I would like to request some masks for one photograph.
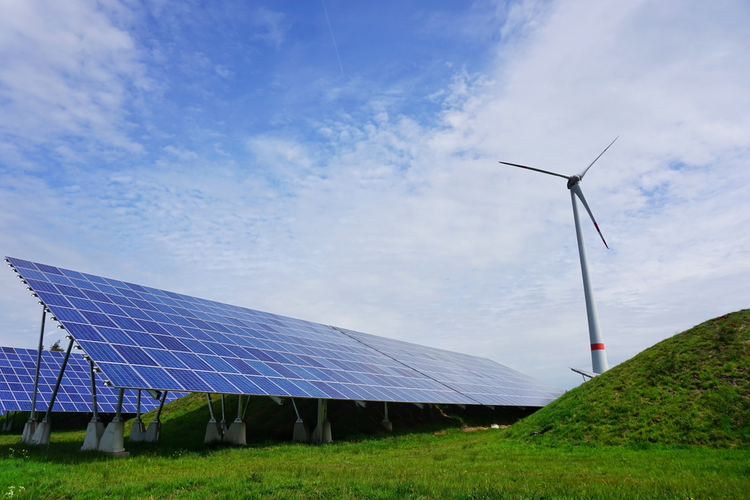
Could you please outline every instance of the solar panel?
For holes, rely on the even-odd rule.
[[[399,402],[512,405],[515,396],[484,392],[476,388],[477,377],[458,367],[449,368],[465,378],[453,381],[455,388],[434,375],[446,366],[427,363],[422,371],[409,363],[419,364],[420,358],[393,355],[375,348],[352,333],[346,334],[329,326],[240,307],[14,258],[7,258],[16,271],[115,386],[126,388],[148,388],[160,390]],[[528,387],[540,387],[547,395],[544,404],[562,392],[527,377]],[[484,359],[492,370],[487,376],[514,376],[518,373]],[[454,357],[443,357],[443,363],[476,363],[478,358],[453,353]],[[531,406],[532,395],[517,405]],[[467,394],[456,388],[460,382],[465,382]]]
[[[0,347],[0,409],[6,411],[29,411],[31,407],[33,389],[36,367],[37,350],[7,347]],[[69,358],[53,409],[57,412],[79,412],[88,413],[92,411],[90,374],[90,366],[83,356],[72,352]],[[36,410],[43,412],[47,410],[64,356],[64,352],[50,351],[43,351],[41,361],[40,374],[36,404]],[[105,384],[101,374],[95,374],[98,412],[116,413],[118,390]],[[136,413],[137,403],[137,394],[132,391],[125,391],[122,411],[126,413]],[[145,394],[141,399],[141,411],[146,412],[159,407],[159,402]],[[175,400],[183,394],[169,393],[166,401]]]
[[[347,335],[443,384],[448,387],[469,397],[477,404],[508,406],[526,406],[533,407],[544,406],[560,395],[563,391],[543,383],[522,373],[488,359],[376,336],[341,328],[336,328]]]

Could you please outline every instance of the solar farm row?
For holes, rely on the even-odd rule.
[[[15,258],[6,258],[14,269],[115,386],[125,388],[145,388],[172,391],[396,402],[474,404],[510,406],[543,406],[558,396],[562,391],[488,359],[431,348],[203,299]]]

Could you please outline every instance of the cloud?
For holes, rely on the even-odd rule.
[[[256,32],[250,38],[262,41],[278,48],[285,40],[289,28],[284,22],[285,17],[284,13],[268,9],[264,7],[259,7],[251,17],[250,23],[256,28]]]
[[[76,179],[76,190],[61,194],[37,177],[3,174],[2,233],[22,235],[7,244],[11,254],[208,298],[488,357],[565,388],[580,381],[567,366],[589,367],[587,326],[569,196],[564,180],[499,165],[498,160],[515,161],[570,174],[588,165],[617,134],[620,138],[587,175],[582,187],[612,249],[604,249],[588,221],[584,227],[594,286],[611,363],[620,362],[661,339],[707,318],[747,306],[750,263],[748,143],[750,120],[746,115],[750,71],[746,27],[750,14],[745,3],[609,2],[519,2],[497,11],[496,58],[482,73],[459,69],[439,93],[432,88],[423,96],[439,110],[428,117],[407,115],[391,95],[379,95],[355,110],[336,105],[307,118],[310,132],[280,126],[271,131],[223,137],[218,160],[196,145],[205,135],[212,146],[216,140],[199,122],[188,135],[173,138],[164,129],[154,158],[119,165],[116,174],[102,169]],[[137,79],[146,76],[129,35],[114,28],[110,44],[76,60],[82,48],[68,51],[82,74],[92,71],[117,90],[110,106],[88,106],[109,125],[91,132],[95,140],[115,146],[110,134],[126,139],[123,108]],[[53,118],[35,141],[46,141],[90,122]],[[278,14],[268,22],[269,44],[285,41],[283,20]],[[76,84],[49,69],[59,87],[63,111]],[[186,164],[179,172],[152,168],[164,154]],[[34,139],[34,126],[14,125],[25,134]],[[105,54],[120,54],[121,62],[106,62]],[[32,106],[31,117],[41,123],[41,112]],[[105,28],[107,18],[88,13]]]
[[[171,145],[167,145],[162,149],[166,152],[174,156],[180,160],[184,161],[193,160],[197,158],[197,154],[193,151],[181,148],[176,147]]]
[[[0,116],[0,130],[6,143],[14,144],[16,148],[29,149],[41,145],[56,147],[69,146],[75,151],[96,145],[133,152],[142,152],[142,146],[129,137],[127,115],[128,102],[132,95],[148,90],[151,84],[144,67],[139,61],[137,48],[127,32],[112,25],[105,12],[93,3],[79,0],[60,2],[18,1],[11,0],[0,7],[0,87],[0,98],[3,102],[3,112]]]

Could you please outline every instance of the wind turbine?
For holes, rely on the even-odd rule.
[[[576,197],[579,198],[590,217],[605,246],[608,247],[582,191],[580,184],[584,176],[593,165],[609,148],[617,140],[617,136],[594,160],[580,173],[571,176],[518,164],[500,161],[500,163],[567,179],[567,187],[570,191],[580,260],[583,282],[591,348],[592,366],[594,374],[600,374],[609,369],[602,336],[599,325],[598,317],[591,284],[586,253]]]

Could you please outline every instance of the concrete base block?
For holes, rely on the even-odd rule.
[[[135,420],[132,425],[130,434],[129,438],[129,442],[140,442],[145,441],[145,437],[146,431],[143,422],[139,420]]]
[[[320,428],[320,424],[316,427],[312,435],[310,442],[315,443],[328,443],[332,442],[331,423],[327,420],[323,422],[322,436],[321,440],[320,434],[321,430]]]
[[[33,444],[33,437],[36,430],[37,425],[37,421],[27,421],[24,427],[21,440],[22,443]]]
[[[294,428],[293,437],[293,442],[302,442],[307,443],[310,439],[309,430],[307,426],[302,419],[298,419],[295,424]]]
[[[42,421],[37,424],[36,429],[32,438],[32,444],[36,445],[45,446],[49,444],[51,429],[51,421]]]
[[[83,445],[79,451],[85,451],[98,450],[101,438],[104,433],[104,426],[102,422],[88,422],[87,428]]]
[[[229,427],[224,437],[224,442],[229,444],[238,445],[246,445],[246,424],[240,420],[235,420]]]
[[[222,429],[220,424],[214,420],[215,421],[210,421],[207,425],[204,441],[205,444],[217,442],[221,442],[223,438],[223,434]]]
[[[127,456],[124,447],[124,422],[117,422],[113,421],[108,424],[104,433],[100,439],[99,447],[98,450],[109,454],[113,456]]]
[[[161,423],[156,421],[152,421],[149,425],[142,440],[145,442],[155,442],[153,443],[159,442],[160,437]]]
[[[393,429],[392,424],[388,419],[384,419],[381,423],[382,427],[387,431],[391,433]]]

